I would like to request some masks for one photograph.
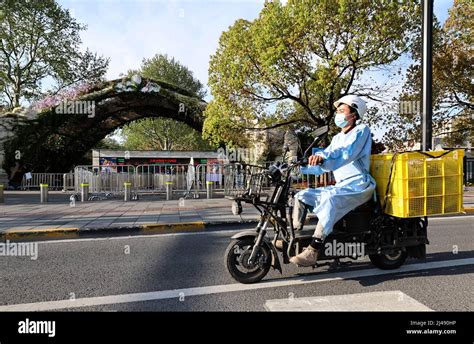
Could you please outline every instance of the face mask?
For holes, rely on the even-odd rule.
[[[336,125],[341,128],[345,128],[343,127],[347,126],[348,122],[345,118],[345,115],[341,113],[337,113],[334,120]]]

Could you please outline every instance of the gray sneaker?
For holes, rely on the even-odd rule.
[[[306,267],[310,267],[315,265],[318,259],[319,255],[319,251],[314,248],[310,246],[308,246],[299,254],[290,258],[290,262],[299,266]]]

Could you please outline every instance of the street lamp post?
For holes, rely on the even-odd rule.
[[[423,31],[422,64],[422,124],[422,150],[426,151],[432,149],[432,70],[432,44],[433,10],[433,0],[422,0],[423,14]]]

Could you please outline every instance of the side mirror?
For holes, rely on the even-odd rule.
[[[325,126],[321,126],[323,127],[318,128],[312,133],[314,137],[318,137],[322,135],[327,133],[329,130],[329,126],[327,125]]]
[[[328,124],[317,129],[312,133],[315,138],[314,139],[314,140],[306,150],[303,154],[303,159],[305,159],[308,153],[311,149],[321,138],[327,134],[329,130],[329,128]]]

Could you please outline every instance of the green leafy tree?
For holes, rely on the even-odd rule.
[[[121,134],[125,140],[124,146],[128,149],[147,150],[210,150],[216,147],[201,138],[201,133],[190,127],[185,123],[166,118],[147,118],[141,120],[129,123],[122,130]],[[194,77],[192,72],[173,58],[165,54],[158,54],[149,59],[143,59],[141,69],[137,71],[130,70],[127,75],[139,74],[144,77],[169,83],[185,89],[202,98],[206,95],[206,91],[201,82]]]
[[[0,18],[0,103],[10,109],[21,105],[22,100],[28,101],[40,98],[44,95],[42,91],[42,84],[47,77],[52,78],[55,82],[49,93],[55,93],[67,87],[84,82],[93,82],[102,78],[106,71],[109,60],[98,56],[90,51],[80,52],[79,47],[81,43],[79,33],[87,28],[75,20],[66,9],[61,8],[54,0],[0,0],[2,14]]]
[[[193,72],[183,65],[173,57],[170,57],[166,54],[157,54],[149,59],[143,59],[140,74],[144,77],[167,82],[181,87],[192,92],[198,97],[203,98],[206,96],[206,91],[203,84],[199,80],[194,77]]]
[[[127,138],[124,144],[126,149],[135,150],[209,150],[214,148],[202,139],[200,133],[190,127],[185,123],[165,118],[146,118],[141,120],[131,123],[123,128],[122,134]]]
[[[443,45],[436,56],[434,63],[435,74],[433,83],[438,90],[435,100],[436,111],[444,114],[443,123],[450,122],[450,128],[441,127],[438,131],[448,136],[444,140],[447,146],[463,145],[468,141],[474,143],[474,27],[474,2],[467,0],[455,0],[453,6],[449,12],[449,16],[443,26]]]
[[[443,137],[444,144],[448,146],[462,145],[467,141],[473,141],[474,137],[474,71],[472,67],[474,63],[474,6],[471,0],[455,0],[446,20],[442,26],[435,18],[433,32],[433,136]],[[422,110],[420,105],[422,77],[421,60],[421,23],[418,28],[419,33],[411,51],[412,65],[408,68],[406,81],[401,94],[398,99],[400,106],[382,117],[374,117],[373,121],[388,129],[383,138],[384,144],[392,150],[403,150],[407,148],[406,142],[416,143],[421,141],[421,116]]]
[[[334,111],[333,102],[343,95],[350,93],[376,98],[379,91],[378,87],[357,82],[364,71],[393,62],[402,54],[408,51],[417,19],[417,1],[386,1],[310,0],[306,1],[290,0],[283,6],[279,1],[267,2],[255,21],[238,20],[220,37],[218,49],[211,58],[209,72],[209,83],[213,99],[205,110],[204,136],[216,142],[222,141],[244,144],[248,135],[243,134],[247,129],[277,127],[296,123],[316,126],[331,122]]]

